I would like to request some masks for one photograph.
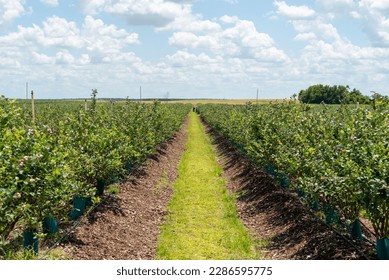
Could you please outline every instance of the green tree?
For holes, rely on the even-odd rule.
[[[359,90],[355,89],[351,91],[349,86],[337,85],[331,86],[327,85],[317,84],[299,92],[298,97],[299,101],[303,103],[318,104],[322,103],[329,104],[348,104],[357,103],[366,104],[370,102],[369,98],[363,95]]]

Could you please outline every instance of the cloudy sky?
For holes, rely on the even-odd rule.
[[[348,85],[368,95],[373,91],[389,95],[389,0],[288,0],[282,1],[222,0],[6,0],[0,0],[0,93],[9,97],[24,98],[27,82],[38,98],[64,98],[89,97],[93,87],[99,90],[99,97],[138,97],[140,85],[144,97],[159,98],[255,98],[258,87],[261,98],[287,98],[312,84]]]

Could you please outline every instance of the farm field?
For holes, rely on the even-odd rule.
[[[247,103],[260,104],[278,103],[282,103],[286,101],[285,100],[279,99],[258,99],[258,101],[255,99],[195,99],[191,100],[189,99],[187,100],[176,100],[166,101],[164,102],[181,103],[188,103],[196,105],[197,104],[224,104],[239,105],[243,105]]]
[[[152,103],[156,101],[166,104],[176,103],[181,104],[194,104],[192,105],[201,104],[223,104],[240,105],[244,105],[248,103],[256,104],[283,103],[288,102],[288,100],[282,99],[226,99],[167,99],[144,99],[140,101],[136,99],[128,99],[134,103],[144,103],[148,104]],[[85,99],[59,99],[47,100],[39,99],[35,101],[38,104],[72,104],[81,106],[85,104]],[[112,103],[110,102],[119,103],[123,103],[128,102],[124,99],[100,99],[99,102],[102,103]],[[29,107],[31,102],[30,100],[17,100],[17,103],[23,106]],[[89,98],[86,103],[90,102]]]
[[[91,101],[87,103],[37,103],[34,116],[25,103],[21,108],[13,101],[1,99],[1,113],[0,176],[1,180],[0,207],[1,258],[50,257],[50,248],[56,247],[65,258],[78,259],[370,259],[386,258],[385,243],[389,235],[388,214],[389,204],[388,173],[388,105],[382,103],[363,107],[339,106],[335,108],[309,106],[288,102],[257,106],[253,104],[240,105],[220,104],[165,104],[158,102],[142,104],[132,102],[116,103]],[[29,248],[40,253],[24,256],[16,251],[26,245],[26,231],[31,232]],[[48,218],[56,218],[58,229],[47,227]],[[222,244],[229,244],[238,251],[230,254]],[[76,204],[77,198],[84,199],[81,206]],[[192,238],[195,243],[185,242]],[[206,218],[207,222],[195,217]]]

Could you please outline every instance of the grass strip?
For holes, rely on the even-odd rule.
[[[179,165],[179,175],[174,184],[174,195],[168,206],[168,213],[167,220],[162,229],[158,244],[157,259],[178,260],[216,260],[259,259],[254,245],[247,230],[238,218],[234,198],[225,187],[226,181],[222,176],[222,168],[217,164],[215,152],[212,147],[210,140],[205,133],[198,115],[192,112],[190,116],[190,123],[188,129],[188,140],[185,151]]]

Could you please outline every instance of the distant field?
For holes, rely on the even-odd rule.
[[[179,99],[163,100],[158,100],[164,103],[174,103],[189,104],[187,103],[194,104],[226,104],[243,105],[249,102],[255,104],[258,102],[259,104],[278,103],[287,101],[287,99],[259,99],[258,101],[255,99]],[[66,104],[72,103],[77,104],[84,103],[86,99],[63,99],[57,100],[37,99],[34,101],[38,104],[51,103],[68,103]],[[31,100],[20,99],[16,101],[20,104],[30,103]],[[144,99],[141,103],[151,103],[155,101],[155,99]],[[97,99],[98,102],[110,102],[110,99]],[[124,102],[127,100],[121,99],[114,99],[111,101],[118,102]],[[131,102],[139,102],[139,100],[135,99],[131,99]],[[90,99],[87,99],[87,102],[90,102]]]
[[[163,102],[182,103],[203,104],[237,104],[235,105],[244,104],[250,102],[255,104],[258,101],[255,99],[202,99],[196,100],[198,99],[195,99],[191,100],[177,100],[165,101]],[[279,102],[283,102],[286,100],[280,99],[260,99],[259,98],[258,103],[263,104]]]
[[[194,104],[226,104],[243,105],[249,102],[253,103],[253,104],[257,103],[257,99],[172,99],[168,100],[164,99],[157,99],[163,103],[167,103]],[[283,99],[259,99],[258,102],[260,104],[277,103],[281,102],[285,102],[285,100]],[[150,103],[156,101],[151,99],[146,99],[141,101],[143,102],[141,103]],[[140,101],[136,99],[130,101],[134,102],[138,102]]]

